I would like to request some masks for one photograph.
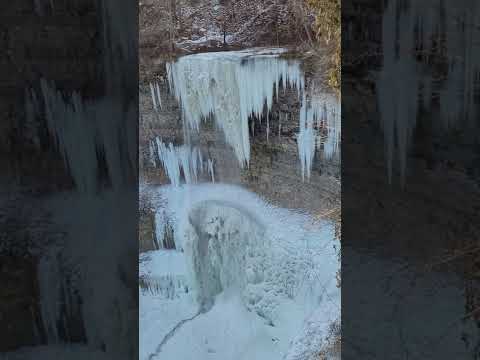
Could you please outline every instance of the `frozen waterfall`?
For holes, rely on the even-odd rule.
[[[306,95],[303,95],[302,103],[302,107],[300,111],[300,121],[299,132],[297,136],[298,150],[301,166],[302,180],[310,178],[313,159],[315,155],[316,149],[323,150],[321,152],[326,159],[331,159],[334,155],[339,153],[339,148],[341,131],[340,112],[340,107],[338,101],[332,96],[328,96],[327,94],[317,93],[312,89],[312,94],[311,99],[307,100]]]
[[[186,145],[175,146],[171,143],[167,146],[161,139],[157,137],[150,144],[150,156],[151,162],[155,165],[162,165],[171,183],[175,186],[180,186],[182,181],[182,175],[186,184],[196,183],[203,172],[205,167],[204,167],[202,154],[199,148]],[[211,159],[207,159],[208,171],[213,183],[214,181],[213,162]]]
[[[253,116],[261,121],[264,111],[271,112],[275,96],[278,96],[280,89],[288,87],[296,89],[299,98],[303,99],[300,117],[300,130],[298,138],[299,155],[301,164],[302,178],[309,178],[314,155],[317,148],[323,147],[328,158],[338,149],[340,128],[338,103],[324,96],[314,97],[307,103],[305,93],[305,79],[298,60],[286,60],[279,56],[286,50],[280,49],[267,49],[212,53],[205,53],[186,56],[166,65],[170,89],[181,106],[186,132],[199,131],[201,121],[212,116],[218,128],[222,130],[228,144],[232,147],[241,167],[248,166],[250,158],[249,118]],[[326,124],[326,141],[321,135],[321,125]],[[270,133],[270,124],[267,116],[267,141]],[[335,116],[322,116],[331,113],[333,105]]]
[[[161,200],[157,205],[165,211],[162,216],[164,222],[168,220],[172,227],[175,247],[184,251],[188,272],[188,282],[197,303],[205,311],[209,310],[220,293],[235,293],[240,295],[246,308],[256,313],[268,323],[276,323],[280,304],[284,302],[299,301],[310,311],[318,306],[323,293],[327,291],[331,299],[335,299],[333,308],[329,305],[328,314],[337,317],[339,292],[335,285],[335,273],[339,267],[332,227],[329,223],[315,223],[307,216],[267,204],[253,193],[235,186],[219,184],[202,184],[181,187],[167,186],[158,189]]]
[[[383,67],[377,82],[379,107],[383,128],[389,181],[392,181],[393,168],[397,161],[401,183],[405,182],[408,151],[419,115],[424,111],[434,113],[437,118],[434,125],[438,129],[463,128],[473,134],[478,116],[478,102],[474,95],[479,84],[480,44],[473,41],[480,29],[475,25],[480,17],[480,5],[477,1],[467,6],[465,2],[445,2],[441,0],[412,1],[405,4],[399,0],[391,0],[385,10],[382,29]],[[449,57],[445,58],[447,67],[445,78],[436,73],[432,57],[438,57],[436,48],[439,42],[445,43],[445,52]],[[445,21],[444,17],[446,13],[459,21]],[[418,49],[422,49],[421,60],[418,60]],[[464,57],[467,61],[458,61]]]
[[[162,102],[161,98],[160,89],[158,82],[154,83],[156,84],[151,83],[149,84],[150,88],[152,101],[154,108],[155,111],[162,110]]]
[[[248,124],[248,120],[251,115],[261,118],[264,111],[264,105],[270,112],[276,91],[278,95],[280,81],[297,89],[300,95],[304,85],[304,78],[298,62],[292,62],[279,59],[280,50],[271,54],[265,53],[260,55],[254,52],[246,51],[198,54],[182,57],[176,62],[167,64],[167,70],[171,89],[181,105],[186,125],[189,130],[199,130],[201,120],[213,115],[219,128],[223,130],[226,140],[234,150],[236,156],[242,167],[248,165],[250,157],[250,148]]]

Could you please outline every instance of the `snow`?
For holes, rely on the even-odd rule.
[[[334,226],[326,222],[317,222],[307,215],[270,205],[253,193],[237,186],[221,184],[200,184],[202,185],[165,186],[152,188],[154,205],[158,211],[163,211],[173,226],[177,250],[161,250],[149,252],[140,259],[140,275],[148,283],[158,285],[153,292],[148,289],[140,289],[140,359],[147,359],[151,353],[162,359],[191,359],[193,353],[196,359],[279,359],[299,351],[318,351],[326,340],[329,328],[340,316],[340,291],[336,286],[336,273],[339,268],[338,243],[334,238]],[[166,335],[182,321],[192,317],[177,327],[169,339],[159,346]],[[314,333],[315,341],[305,340]]]

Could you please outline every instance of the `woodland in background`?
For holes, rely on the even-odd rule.
[[[259,1],[247,0],[234,1],[230,0],[143,0],[139,2],[140,12],[140,80],[145,81],[155,75],[162,75],[161,63],[169,58],[183,54],[216,50],[233,50],[257,46],[286,46],[304,56],[310,72],[323,74],[326,66],[330,69],[326,81],[335,88],[339,89],[340,79],[340,0],[263,0]]]
[[[317,38],[327,44],[332,52],[331,59],[329,80],[329,84],[336,89],[340,89],[341,65],[341,4],[340,0],[307,0],[308,5],[315,11],[315,22],[314,26]]]

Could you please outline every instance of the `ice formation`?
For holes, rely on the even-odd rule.
[[[208,170],[211,177],[212,183],[215,183],[214,168],[213,161],[212,159],[208,159]]]
[[[216,53],[205,53],[181,57],[178,61],[167,64],[167,69],[170,87],[181,106],[187,129],[198,131],[202,120],[212,115],[215,119],[218,127],[223,130],[227,142],[233,148],[241,167],[248,165],[250,157],[250,146],[248,121],[251,114],[261,119],[265,108],[270,112],[275,95],[279,91],[281,81],[284,86],[288,85],[297,89],[300,96],[304,86],[304,80],[299,62],[283,60],[278,57],[282,50],[278,49],[263,52],[243,51]]]
[[[288,61],[278,56],[285,50],[279,49],[256,50],[199,54],[182,57],[177,61],[167,65],[170,88],[181,105],[187,133],[191,131],[199,131],[201,121],[212,116],[224,134],[227,142],[233,149],[241,167],[248,166],[250,157],[249,120],[252,115],[261,122],[265,112],[270,113],[275,98],[283,88],[288,87],[295,88],[302,102],[302,108],[300,114],[300,131],[298,135],[299,154],[303,178],[309,178],[315,151],[321,148],[327,158],[331,158],[338,150],[340,127],[338,100],[326,94],[319,95],[312,93],[307,102],[304,77],[299,61]],[[268,143],[270,135],[270,119],[266,115],[267,127],[266,138]],[[251,134],[255,135],[253,122],[251,124]],[[280,137],[281,122],[279,122],[278,133]]]
[[[133,305],[133,298],[128,292],[126,284],[119,276],[119,270],[124,271],[129,256],[121,252],[126,248],[111,245],[119,241],[125,244],[134,244],[135,232],[135,219],[125,219],[124,209],[129,205],[136,203],[137,194],[129,190],[137,172],[138,141],[136,137],[134,104],[130,103],[127,109],[118,99],[107,97],[96,100],[84,100],[79,93],[64,94],[56,90],[55,84],[42,79],[39,89],[26,90],[26,110],[29,121],[45,115],[50,140],[64,164],[74,183],[73,189],[45,199],[43,205],[52,218],[57,229],[66,229],[62,234],[49,238],[49,243],[38,251],[38,276],[40,307],[39,332],[45,334],[48,345],[70,340],[69,328],[79,325],[83,327],[86,341],[91,349],[100,349],[103,345],[109,353],[115,352],[120,353],[131,345],[127,343],[118,344],[112,340],[121,335],[117,332],[126,322],[126,314],[117,311]],[[107,189],[100,189],[98,179],[100,166],[106,166],[110,181]],[[121,225],[116,229],[108,229],[104,224],[111,221]],[[98,326],[99,321],[107,326]],[[131,329],[122,329],[122,334]]]
[[[140,301],[150,307],[154,300],[149,289],[154,289],[156,298],[168,299],[175,298],[175,311],[179,311],[191,298],[194,303],[187,306],[184,315],[177,315],[177,324],[201,309],[203,315],[185,326],[166,344],[160,357],[188,359],[194,347],[201,352],[197,358],[275,359],[290,355],[289,359],[294,359],[300,348],[308,347],[308,335],[315,331],[315,338],[310,350],[326,341],[329,328],[340,316],[340,292],[336,285],[336,273],[339,266],[332,225],[325,223],[316,223],[307,216],[266,204],[253,193],[235,186],[215,184],[203,184],[180,187],[164,186],[157,188],[159,201],[154,205],[164,210],[174,229],[174,237],[178,251],[156,251],[146,254],[153,259],[146,263],[151,273],[141,270],[141,275],[146,281]],[[146,317],[141,323],[140,337],[143,359],[155,347],[144,343],[152,333],[154,344],[159,342],[158,329],[150,326],[154,312],[142,309]],[[246,352],[234,344],[251,341],[259,338],[266,343],[251,350],[256,353]],[[221,344],[231,335],[230,322],[235,323],[236,341],[223,348]],[[196,333],[200,327],[208,330],[210,321],[223,330],[203,331],[201,336],[189,336],[189,332]],[[181,344],[185,337],[194,342],[185,350]],[[175,326],[175,321],[170,327],[160,326],[160,333],[165,334]],[[173,309],[173,305],[164,301],[159,307]],[[272,331],[270,337],[264,338],[265,331]],[[210,345],[216,349],[215,353],[207,351]],[[272,343],[272,336],[276,337],[278,343]],[[294,342],[297,348],[288,350]],[[206,337],[213,342],[206,345]],[[245,315],[250,325],[245,326]],[[158,321],[165,321],[165,314]],[[307,337],[303,338],[304,327]]]
[[[287,298],[303,296],[301,283],[309,279],[315,282],[316,277],[330,274],[326,267],[322,271],[314,258],[330,252],[324,247],[333,245],[334,238],[330,235],[330,226],[326,223],[323,230],[317,225],[307,225],[312,220],[292,212],[274,208],[264,203],[252,193],[234,186],[214,184],[202,184],[179,188],[169,186],[160,188],[161,198],[167,201],[160,204],[173,227],[174,239],[177,249],[184,249],[190,265],[192,285],[200,302],[207,303],[211,302],[217,294],[232,286],[248,299],[253,296],[253,301],[246,300],[247,306],[257,310],[267,318],[276,305],[267,298],[264,304],[256,294],[258,285],[276,288]],[[274,274],[267,266],[272,266],[282,273]],[[289,267],[294,273],[282,272],[282,267]]]
[[[193,183],[197,181],[199,173],[203,170],[201,153],[198,148],[192,148],[187,145],[177,146],[175,147],[171,142],[167,147],[157,136],[155,143],[159,158],[168,177],[173,185],[180,186],[181,182],[181,173],[184,179],[187,184]]]
[[[78,191],[87,192],[95,192],[97,188],[100,155],[104,158],[114,187],[121,186],[130,179],[130,174],[136,173],[137,163],[137,143],[135,125],[129,120],[133,114],[133,107],[124,112],[120,104],[111,99],[107,98],[95,102],[83,100],[79,94],[74,92],[70,95],[66,96],[55,89],[55,84],[42,79],[40,85],[41,94],[36,93],[33,89],[26,92],[25,108],[30,122],[36,114],[40,114],[45,111],[48,132],[66,167],[70,171]],[[111,136],[113,129],[116,136]]]
[[[379,108],[383,122],[389,182],[391,180],[395,141],[398,143],[401,174],[403,180],[406,163],[407,145],[416,122],[417,110],[417,71],[415,61],[410,55],[413,48],[413,33],[409,31],[399,31],[399,52],[401,60],[396,56],[396,35],[395,28],[392,24],[392,17],[395,18],[396,8],[395,0],[387,8],[383,20],[383,41],[384,67],[378,82]],[[400,14],[399,25],[405,30],[413,28],[413,14],[409,12]]]
[[[412,1],[403,6],[399,0],[393,0],[388,3],[383,17],[382,40],[384,63],[378,81],[378,102],[383,126],[389,182],[392,180],[393,166],[398,161],[401,182],[404,186],[407,154],[416,122],[421,109],[437,114],[438,121],[433,126],[438,129],[443,129],[463,127],[468,130],[475,128],[478,115],[478,105],[475,100],[474,94],[479,82],[480,65],[480,45],[473,41],[480,16],[480,5],[476,2],[466,8],[466,2],[446,3],[440,0]],[[429,56],[424,54],[424,60],[418,61],[415,56],[416,49],[422,49],[423,54],[436,53],[435,46],[445,40],[448,69],[446,79],[441,79],[429,62]],[[445,13],[462,20],[444,22]],[[438,109],[434,109],[433,98],[438,98]]]
[[[330,159],[335,155],[339,155],[339,148],[341,131],[340,114],[340,108],[337,100],[332,96],[325,94],[317,93],[314,89],[310,93],[312,94],[311,98],[307,100],[305,92],[302,101],[302,106],[300,112],[300,119],[299,132],[297,136],[298,151],[301,164],[301,168],[302,180],[309,179],[311,174],[311,170],[315,153],[317,149],[326,159]]]
[[[261,261],[255,261],[255,257],[260,257],[264,252],[263,248],[264,236],[263,225],[258,223],[249,213],[231,204],[213,201],[208,201],[198,205],[189,212],[189,226],[186,235],[188,241],[185,245],[187,255],[191,261],[197,298],[200,306],[209,309],[213,304],[215,296],[223,291],[227,291],[231,288],[242,291],[246,286],[247,277],[252,277],[251,281],[255,282],[254,276],[260,281],[262,271],[256,267]]]
[[[162,102],[161,98],[160,89],[158,82],[153,83],[155,84],[151,83],[149,84],[153,106],[155,111],[162,110]]]

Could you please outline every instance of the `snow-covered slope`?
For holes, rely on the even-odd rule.
[[[174,229],[174,239],[178,250],[161,250],[148,253],[141,258],[140,274],[143,286],[140,290],[140,359],[147,359],[151,354],[166,360],[191,359],[194,353],[196,359],[281,359],[288,355],[292,359],[298,359],[294,354],[320,351],[327,338],[331,325],[340,318],[340,292],[336,285],[336,274],[339,268],[338,251],[332,224],[315,222],[307,215],[269,205],[252,193],[239,187],[220,184],[205,184],[178,187],[168,186],[155,188],[157,210],[164,212]],[[304,341],[304,337],[310,337],[313,331],[315,340]]]

